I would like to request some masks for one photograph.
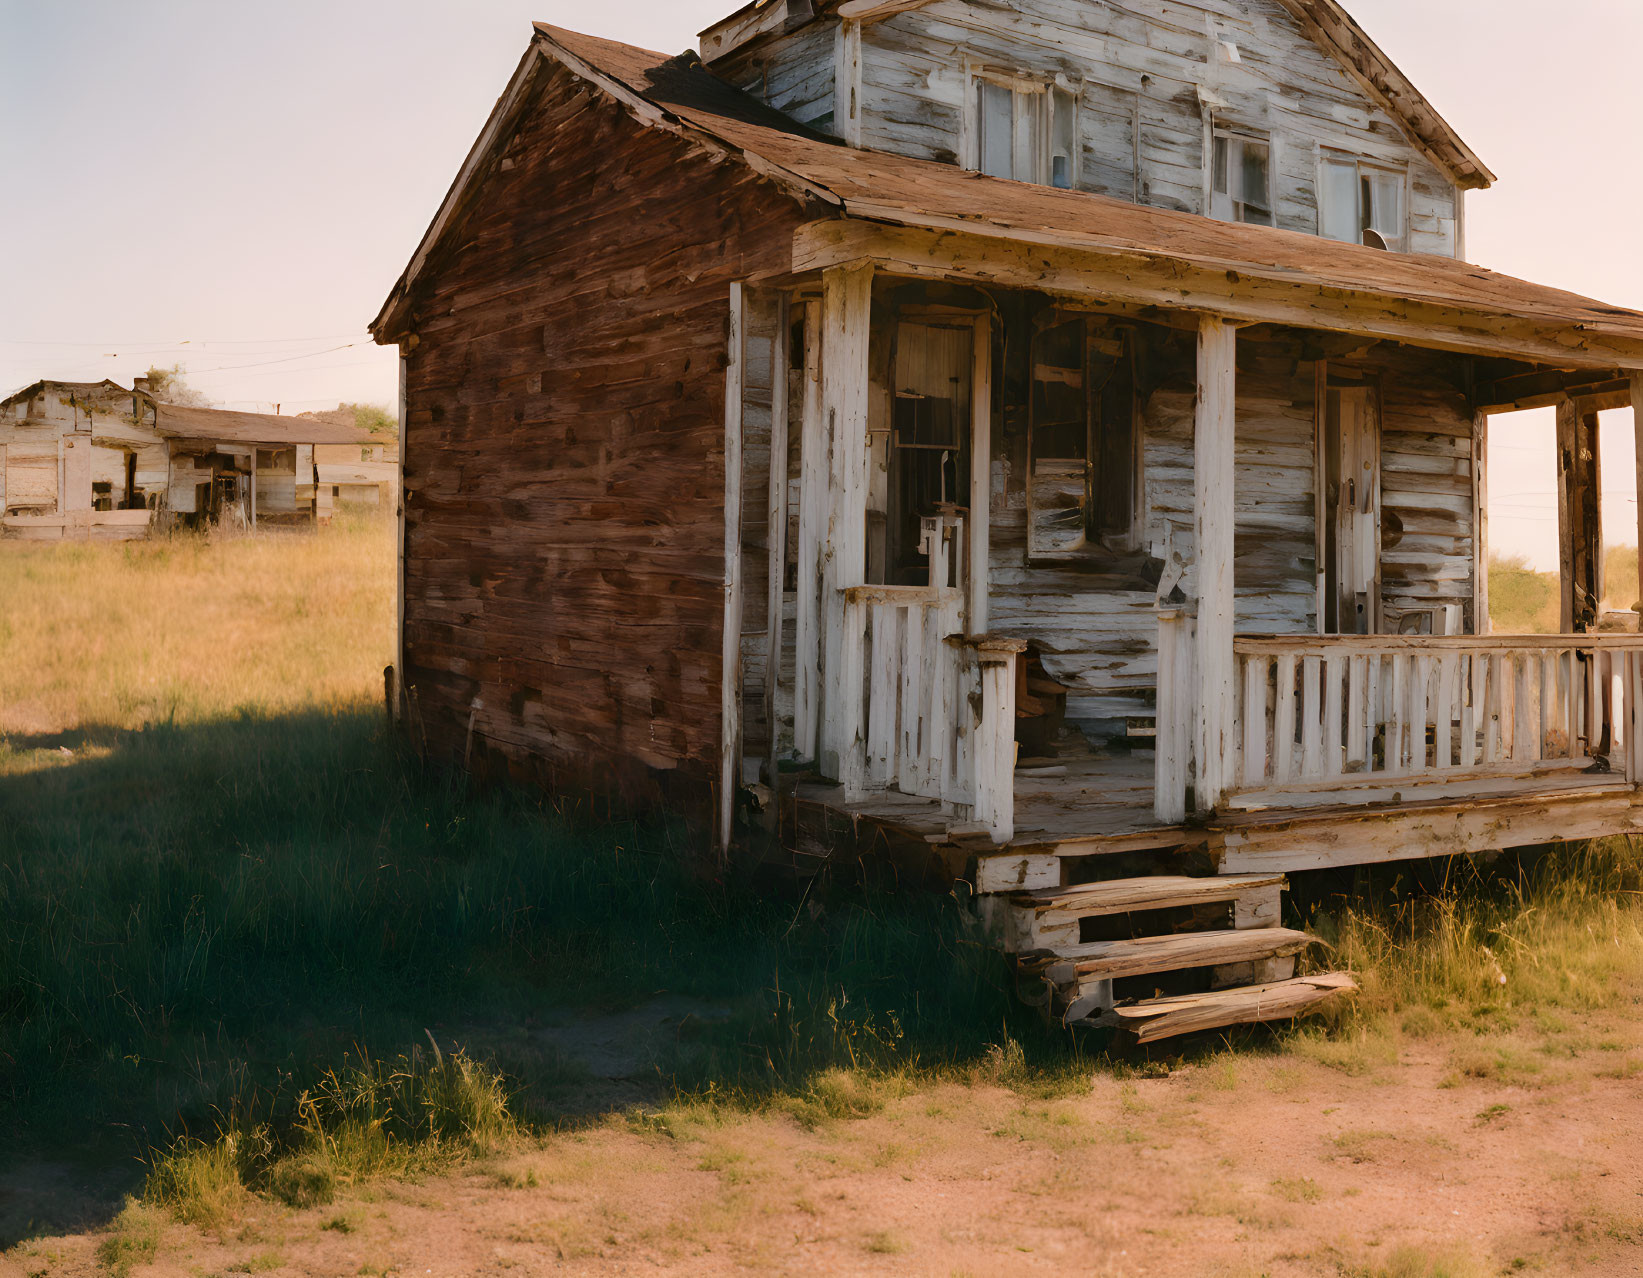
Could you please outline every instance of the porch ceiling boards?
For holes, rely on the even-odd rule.
[[[829,219],[801,233],[792,268],[799,273],[855,260],[877,260],[897,268],[1162,307],[1214,312],[1238,319],[1353,332],[1457,351],[1531,360],[1561,368],[1643,369],[1643,314],[1445,258],[1391,253],[1284,230],[1225,222],[1085,193],[992,178],[953,166],[849,147],[812,133],[718,80],[689,55],[673,57],[537,24],[539,51],[623,102],[637,118],[751,166]]]

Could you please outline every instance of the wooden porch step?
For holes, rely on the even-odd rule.
[[[1141,975],[1247,963],[1293,956],[1305,950],[1316,939],[1305,933],[1280,927],[1179,933],[1171,935],[1089,943],[1059,948],[1052,953],[1030,956],[1024,960],[1029,967],[1036,967],[1053,985],[1082,987],[1093,983]]]
[[[1079,944],[1081,919],[1127,913],[1225,903],[1234,904],[1238,929],[1276,926],[1280,918],[1281,894],[1287,882],[1281,873],[1200,877],[1165,875],[1108,880],[1070,887],[1018,892],[1009,897],[1010,919],[1004,938],[1006,948],[1014,952],[1055,950]]]
[[[1189,995],[1151,999],[1116,1007],[1077,1024],[1119,1029],[1133,1036],[1136,1042],[1147,1043],[1185,1034],[1229,1026],[1292,1019],[1321,1009],[1323,1004],[1358,988],[1352,976],[1341,971],[1278,982]]]
[[[1231,901],[1254,889],[1272,887],[1283,889],[1287,883],[1283,874],[1258,874],[1199,877],[1166,875],[1111,880],[1074,886],[1015,893],[1011,898],[1013,905],[1040,913],[1069,913],[1084,917]]]

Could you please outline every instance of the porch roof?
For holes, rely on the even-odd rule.
[[[1152,304],[1418,341],[1428,334],[1436,345],[1575,368],[1643,368],[1643,314],[1450,259],[1381,251],[1281,229],[1231,223],[1093,194],[988,177],[951,165],[847,146],[807,129],[712,75],[693,54],[667,55],[538,23],[534,51],[621,101],[640,122],[684,137],[750,167],[827,216],[1009,243],[1015,247],[1070,255],[1080,267],[1116,272],[1136,287],[1108,293]],[[379,341],[393,340],[417,275],[487,166],[484,153],[502,143],[510,101],[516,107],[538,61],[529,54],[422,244],[373,327]],[[1037,258],[1023,272],[1044,274]]]
[[[366,444],[375,439],[369,432],[348,424],[312,418],[251,413],[220,409],[190,407],[155,401],[158,433],[169,438],[209,442],[272,445],[309,444]]]

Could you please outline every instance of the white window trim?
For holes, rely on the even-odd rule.
[[[1279,151],[1277,139],[1271,132],[1243,126],[1217,118],[1212,113],[1207,120],[1205,167],[1205,212],[1213,218],[1216,192],[1214,186],[1214,158],[1216,141],[1221,138],[1259,143],[1267,148],[1267,211],[1275,228],[1278,224],[1277,198]],[[1243,218],[1233,218],[1241,224],[1267,225],[1263,223],[1245,223]],[[1235,205],[1242,203],[1233,199]]]
[[[1054,91],[1058,90],[1071,98],[1074,112],[1073,140],[1069,189],[1079,189],[1081,183],[1082,151],[1083,82],[1063,75],[1050,76],[1007,70],[973,61],[966,56],[964,63],[965,100],[962,114],[961,137],[961,166],[973,172],[981,172],[981,123],[979,117],[980,85],[987,82],[1018,94],[1014,119],[1019,134],[1021,120],[1019,95],[1032,95],[1037,116],[1039,152],[1034,158],[1032,177],[1015,179],[1042,185],[1050,185],[1052,164]]]
[[[1325,179],[1326,165],[1333,163],[1352,163],[1359,173],[1353,189],[1360,191],[1363,170],[1395,176],[1401,183],[1401,225],[1399,233],[1399,246],[1393,251],[1409,253],[1412,227],[1411,194],[1412,188],[1411,165],[1407,162],[1390,161],[1337,148],[1319,145],[1316,152],[1315,169],[1315,200],[1317,215],[1317,234],[1324,238],[1327,213],[1325,209],[1326,184]],[[1355,209],[1355,221],[1361,220],[1361,209]]]

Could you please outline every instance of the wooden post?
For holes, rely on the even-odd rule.
[[[251,531],[255,531],[257,527],[257,489],[258,467],[258,449],[254,441],[251,447],[251,467],[249,500],[248,504],[249,524]]]
[[[1575,540],[1573,528],[1573,491],[1575,471],[1573,459],[1578,431],[1578,415],[1575,404],[1570,399],[1563,399],[1556,407],[1556,427],[1555,440],[1558,505],[1560,600],[1560,633],[1572,634],[1574,627]]]
[[[1196,655],[1199,711],[1196,800],[1199,811],[1210,811],[1219,805],[1230,783],[1236,731],[1234,535],[1234,484],[1236,403],[1236,328],[1216,315],[1200,319],[1194,457],[1195,503],[1195,550],[1197,562],[1198,602]]]
[[[783,292],[776,301],[776,329],[772,349],[771,374],[772,389],[768,487],[767,541],[768,545],[767,646],[764,692],[764,708],[769,737],[765,782],[774,789],[779,779],[780,739],[778,724],[777,692],[782,672],[784,625],[783,612],[787,534],[789,411],[790,313],[788,296]]]
[[[1636,475],[1638,487],[1637,492],[1637,506],[1639,526],[1639,545],[1643,548],[1643,370],[1634,370],[1631,375],[1631,400],[1634,417],[1634,434],[1637,445]],[[1638,602],[1643,602],[1643,551],[1640,551],[1639,562]]]
[[[722,855],[728,852],[733,834],[736,795],[740,785],[741,745],[741,671],[740,648],[743,612],[741,591],[742,423],[746,371],[745,342],[746,299],[744,286],[738,281],[730,286],[729,309],[729,342],[725,392],[724,609],[722,645],[720,783],[717,847]]]
[[[835,88],[834,118],[838,134],[848,146],[860,148],[863,139],[861,102],[862,22],[847,18],[840,22],[836,39],[834,84]]]
[[[1474,415],[1472,446],[1474,571],[1473,592],[1473,635],[1486,635],[1491,633],[1488,572],[1489,554],[1488,475],[1487,463],[1489,416],[1483,412]]]
[[[968,535],[968,634],[985,635],[989,628],[989,584],[992,405],[992,334],[990,316],[984,315],[976,320],[972,381],[972,427]]]
[[[1017,753],[1015,736],[1016,664],[1027,645],[1023,640],[983,640],[977,644],[980,679],[981,714],[973,757],[975,773],[974,821],[986,826],[996,845],[1008,844],[1014,837],[1014,775]]]
[[[804,358],[800,453],[799,539],[798,544],[795,678],[794,749],[800,760],[817,760],[821,697],[822,553],[828,517],[828,474],[830,443],[821,399],[821,306],[812,300],[803,304]]]
[[[1601,465],[1597,414],[1582,412],[1577,402],[1565,399],[1557,406],[1557,459],[1560,556],[1560,626],[1563,634],[1575,633],[1595,627],[1602,594],[1602,536],[1600,514]]]
[[[1158,614],[1158,673],[1155,727],[1155,815],[1162,824],[1173,825],[1183,822],[1187,814],[1187,785],[1192,739],[1192,701],[1196,696],[1196,688],[1186,686],[1190,669],[1191,621],[1182,608],[1161,608]]]
[[[847,627],[844,589],[865,584],[868,475],[869,332],[873,267],[860,265],[833,268],[824,273],[822,312],[822,411],[832,443],[827,527],[822,551],[823,655],[823,692],[819,761],[823,774],[843,782],[847,800],[858,796],[864,789],[865,626]]]
[[[408,339],[400,344],[398,366],[398,478],[396,500],[396,635],[395,648],[396,692],[394,701],[396,718],[402,713],[406,670],[405,660],[406,582],[406,503],[405,478],[408,447],[408,366],[415,339]],[[315,520],[317,524],[317,477],[310,447],[309,470],[315,489]]]

